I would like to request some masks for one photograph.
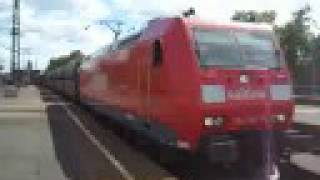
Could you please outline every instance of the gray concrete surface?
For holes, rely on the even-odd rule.
[[[311,125],[320,125],[320,105],[297,105],[295,109],[295,113],[294,122],[297,123],[301,123]]]
[[[291,156],[291,162],[297,166],[302,169],[304,169],[318,175],[320,175],[320,156],[309,153],[303,152],[305,153],[297,153]]]
[[[0,180],[61,180],[66,179],[64,176],[56,159],[52,142],[45,109],[45,105],[40,98],[39,92],[33,85],[25,88],[21,88],[18,93],[18,97],[6,98],[0,95],[0,176]]]
[[[296,105],[295,112],[294,122],[296,123],[296,128],[303,133],[304,133],[308,134],[312,136],[312,139],[308,142],[301,142],[306,144],[303,146],[308,149],[310,150],[306,152],[298,152],[294,153],[291,157],[291,163],[298,167],[299,168],[320,176],[320,155],[312,153],[313,149],[319,149],[319,145],[320,125],[320,105]]]

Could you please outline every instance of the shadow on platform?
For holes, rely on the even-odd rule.
[[[57,160],[59,161],[61,168],[66,176],[67,177],[73,180],[107,180],[120,179],[121,177],[119,173],[114,169],[97,148],[93,146],[91,142],[85,137],[83,133],[74,123],[67,114],[63,106],[68,106],[66,107],[72,108],[70,104],[66,104],[63,98],[58,95],[54,95],[52,91],[43,88],[39,88],[43,99],[47,103],[52,103],[52,105],[48,105],[46,109],[47,113],[48,120],[53,141],[54,148]]]

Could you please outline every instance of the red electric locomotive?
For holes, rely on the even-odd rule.
[[[294,103],[291,97],[291,80],[278,41],[273,32],[271,26],[233,23],[224,24],[220,23],[209,23],[194,19],[176,18],[164,18],[150,21],[147,27],[141,32],[113,44],[101,50],[93,56],[91,60],[81,65],[80,70],[80,89],[81,101],[93,106],[97,111],[116,117],[115,121],[134,130],[144,132],[156,141],[169,146],[174,146],[193,152],[201,152],[207,155],[212,161],[231,162],[252,155],[251,147],[262,146],[257,152],[263,153],[267,148],[268,140],[273,139],[271,144],[275,144],[273,140],[284,130],[288,129],[292,121]]]

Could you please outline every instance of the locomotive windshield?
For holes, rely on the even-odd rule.
[[[202,67],[212,66],[227,67],[243,67],[256,66],[266,68],[279,68],[280,62],[279,49],[276,48],[274,40],[271,31],[260,31],[238,30],[223,29],[215,30],[203,30],[195,29],[196,51],[199,58],[201,68]]]

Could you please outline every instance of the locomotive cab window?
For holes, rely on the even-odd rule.
[[[155,40],[153,46],[153,66],[160,66],[162,63],[163,59],[162,59],[163,57],[162,52],[163,54],[162,50],[161,41],[159,40]]]
[[[209,30],[199,29],[195,29],[196,54],[198,55],[201,67],[207,67],[216,66],[228,68],[229,67],[240,67],[257,66],[267,68],[278,68],[280,61],[280,57],[275,53],[280,49],[274,45],[277,44],[273,38],[272,32],[268,31],[250,30],[239,30],[221,29]]]

